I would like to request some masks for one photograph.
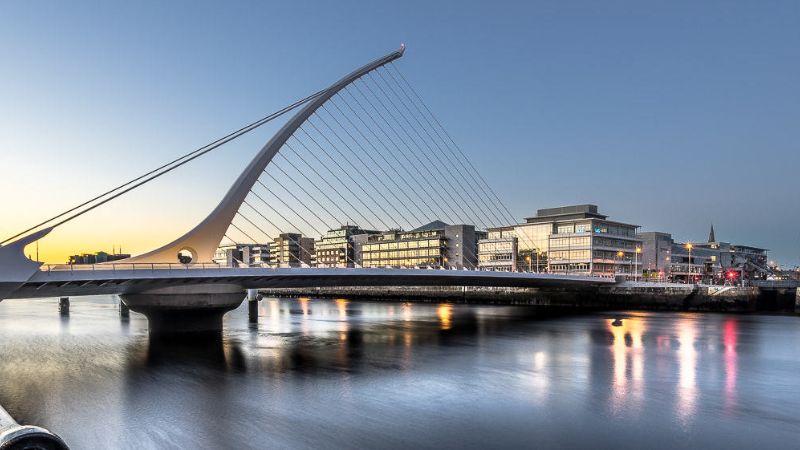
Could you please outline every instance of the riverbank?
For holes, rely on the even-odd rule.
[[[278,297],[298,297],[362,299],[427,303],[434,302],[505,305],[521,305],[598,310],[634,309],[641,310],[745,312],[769,311],[774,312],[800,312],[800,295],[796,288],[780,289],[757,287],[712,286],[663,283],[643,283],[623,282],[612,286],[591,288],[504,288],[457,286],[435,287],[391,287],[307,288],[275,288],[258,290],[263,296]]]

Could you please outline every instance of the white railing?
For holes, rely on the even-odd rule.
[[[230,268],[235,268],[214,263],[185,264],[175,263],[100,263],[98,264],[46,264],[41,266],[40,270],[46,272],[63,272],[86,271],[111,271],[148,270],[152,271],[159,270],[216,270]]]

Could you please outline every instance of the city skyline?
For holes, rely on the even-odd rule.
[[[344,7],[346,11],[383,24],[366,26],[373,39],[315,17],[310,27],[311,38],[291,51],[281,42],[260,42],[259,18],[270,17],[272,38],[288,30],[280,24],[301,14],[277,5],[245,17],[222,14],[238,31],[222,36],[191,31],[181,20],[207,20],[217,11],[202,5],[189,12],[151,4],[150,11],[131,11],[145,26],[117,22],[125,12],[100,7],[87,11],[54,4],[52,17],[31,5],[12,4],[2,20],[3,47],[16,70],[1,75],[3,102],[0,148],[3,166],[14,168],[2,178],[4,218],[0,231],[5,237],[183,153],[335,80],[354,65],[408,42],[409,54],[402,68],[519,221],[537,209],[563,204],[596,203],[615,217],[641,224],[644,231],[667,231],[680,240],[703,241],[712,221],[721,240],[769,247],[771,258],[785,265],[797,265],[800,249],[797,201],[791,175],[799,160],[794,148],[798,93],[791,79],[797,71],[797,32],[787,27],[799,13],[794,5],[768,12],[737,3],[723,9],[703,4],[706,13],[687,18],[688,3],[665,11],[630,5],[601,10],[591,5],[557,6],[540,3],[530,7],[510,6],[504,11],[477,6]],[[190,228],[210,210],[240,171],[276,128],[268,127],[103,210],[95,211],[40,242],[40,257],[49,262],[64,262],[67,255],[122,245],[126,252],[140,253],[156,247]],[[481,23],[491,23],[498,37],[479,31]],[[441,26],[452,33],[446,38],[430,31]],[[613,27],[615,15],[625,19],[624,28]],[[683,17],[682,28],[675,28],[675,16]],[[445,21],[457,15],[459,27]]]

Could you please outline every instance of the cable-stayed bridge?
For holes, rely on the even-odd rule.
[[[309,267],[313,254],[296,236],[320,236],[346,223],[368,230],[409,230],[441,220],[454,224],[470,224],[481,230],[514,222],[513,216],[394,63],[405,54],[402,48],[360,67],[331,85],[209,144],[131,180],[0,242],[0,299],[68,295],[119,294],[128,307],[147,315],[152,330],[219,329],[222,314],[242,303],[244,289],[265,287],[394,286],[472,286],[557,288],[575,286],[596,286],[614,282],[606,279],[533,273],[479,272],[476,246],[465,246],[456,250],[457,263],[419,249],[401,251],[404,259],[369,269],[345,250],[341,267]],[[228,143],[292,111],[296,111],[254,157],[210,214],[187,233],[152,251],[110,264],[58,266],[45,266],[24,256],[24,248],[65,224]],[[270,242],[281,236],[294,251],[282,255],[278,267],[224,267],[212,261],[221,244]]]

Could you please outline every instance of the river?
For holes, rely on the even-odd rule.
[[[257,326],[247,323],[246,304],[226,316],[223,339],[182,343],[149,342],[145,319],[137,314],[122,322],[112,297],[73,299],[69,317],[59,317],[56,299],[0,301],[0,403],[21,422],[43,426],[61,435],[73,449],[104,448],[238,448],[689,448],[790,448],[800,443],[800,316],[632,312],[545,317],[523,307],[391,303],[304,299],[263,299]]]

